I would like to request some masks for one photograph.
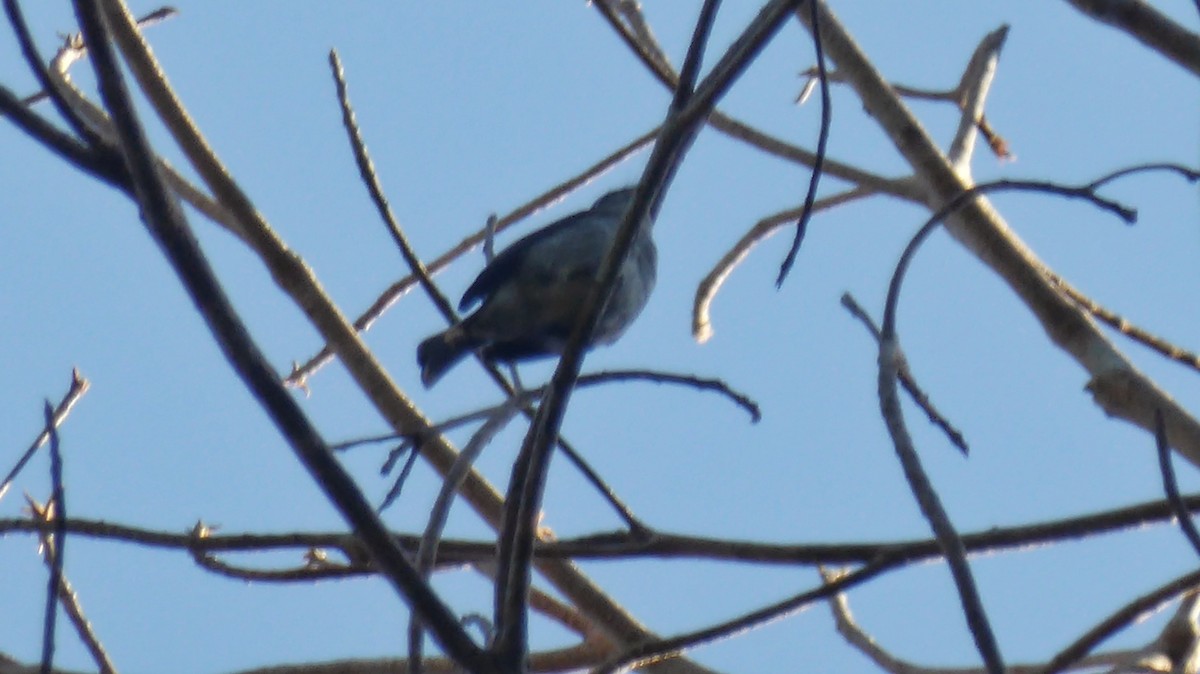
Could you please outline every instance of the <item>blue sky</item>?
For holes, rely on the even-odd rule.
[[[669,99],[589,6],[583,4],[183,2],[180,14],[147,34],[184,103],[257,205],[347,313],[355,316],[405,270],[365,194],[347,147],[326,61],[331,46],[343,56],[353,102],[391,203],[418,252],[428,258],[659,123]],[[646,521],[665,530],[782,542],[868,541],[927,537],[877,412],[874,344],[837,302],[847,290],[878,315],[893,263],[925,213],[906,204],[876,197],[815,217],[796,268],[781,291],[772,285],[789,236],[762,243],[729,279],[713,306],[714,338],[700,346],[689,337],[691,296],[712,265],[759,217],[800,203],[809,174],[710,130],[699,137],[658,218],[659,285],[645,313],[618,345],[591,354],[584,369],[647,367],[721,378],[760,401],[765,418],[755,426],[722,399],[643,383],[578,393],[563,431]],[[63,429],[70,508],[77,515],[179,532],[200,520],[228,531],[339,530],[342,526],[225,362],[128,201],[50,156],[8,125],[0,124],[0,316],[10,328],[0,332],[0,455],[16,457],[39,429],[42,398],[59,398],[75,365],[94,385]],[[903,345],[919,380],[973,445],[966,460],[909,408],[915,441],[955,523],[964,531],[1056,518],[1156,498],[1161,493],[1151,437],[1102,413],[1083,390],[1087,375],[1053,345],[1008,288],[942,232],[923,248],[907,282],[899,321]],[[977,151],[973,175],[1085,182],[1121,166],[1148,161],[1197,162],[1200,89],[1181,69],[1059,2],[951,3],[928,1],[831,5],[884,75],[912,87],[951,88],[979,38],[1004,23],[1012,25],[986,111],[1017,156],[1011,163]],[[203,573],[185,555],[75,538],[68,543],[68,571],[86,611],[123,672],[219,672],[266,664],[401,654],[404,611],[383,582],[359,580],[290,587],[238,583]],[[1196,189],[1168,176],[1130,178],[1105,193],[1140,209],[1134,228],[1084,205],[1036,195],[1000,195],[993,200],[1011,227],[1053,268],[1102,303],[1164,337],[1196,350],[1199,218]],[[1046,658],[1125,601],[1195,566],[1195,556],[1175,530],[1160,527],[1052,548],[983,558],[973,564],[1003,652],[1013,662]],[[817,581],[813,570],[674,561],[585,563],[584,568],[649,627],[665,635],[691,629],[800,591]],[[922,664],[969,665],[977,661],[945,568],[934,563],[893,574],[850,595],[855,614],[882,644]],[[194,228],[239,309],[280,373],[320,348],[319,338],[241,243],[195,216]],[[723,110],[798,145],[814,146],[820,109],[792,104],[813,54],[805,31],[789,23],[722,103]],[[397,381],[433,419],[456,414],[499,397],[473,365],[460,366],[429,392],[420,388],[413,350],[443,324],[426,299],[405,297],[366,336]],[[823,606],[693,654],[719,671],[761,671],[785,661],[812,671],[862,671],[869,665],[837,637]],[[32,538],[0,539],[0,651],[30,661],[38,654],[44,574]],[[338,365],[314,374],[305,407],[331,441],[383,431],[384,425]],[[836,89],[829,156],[900,176],[906,166],[848,89]],[[564,462],[555,462],[547,498],[547,522],[563,536],[614,528],[619,523]],[[1200,377],[1117,338],[1121,347],[1187,408],[1200,410]],[[681,61],[699,3],[647,3],[646,14],[670,57]],[[499,242],[590,204],[601,193],[639,178],[644,152]],[[420,529],[436,484],[421,467],[386,520],[398,530]],[[68,3],[24,3],[43,54],[75,26]],[[435,580],[458,612],[490,611],[490,589],[467,571]],[[368,447],[345,457],[368,496],[378,502],[389,483],[377,473],[384,449]],[[35,90],[10,34],[0,35],[0,82],[21,95]],[[522,432],[511,428],[485,453],[479,468],[502,485]],[[719,14],[709,64],[754,13],[754,3],[731,3]],[[0,506],[0,518],[18,515],[21,490],[45,498],[45,457],[34,463]],[[958,116],[945,104],[912,104],[935,139],[949,140]],[[456,298],[483,263],[474,252],[437,280]],[[451,535],[484,537],[481,524],[462,507],[451,520]],[[86,668],[87,656],[64,629],[61,664]],[[1199,21],[1192,2],[1155,3],[1193,29]],[[1124,644],[1143,645],[1159,626],[1155,620],[1121,637]],[[527,383],[548,376],[552,362],[523,369]],[[561,644],[564,635],[543,625],[536,644]],[[1179,465],[1184,489],[1197,485],[1193,468]],[[161,152],[183,163],[156,128]],[[92,81],[85,65],[72,72],[86,88]],[[294,558],[264,557],[249,563],[289,564]]]

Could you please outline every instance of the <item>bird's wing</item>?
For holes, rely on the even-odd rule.
[[[464,293],[459,304],[459,310],[464,311],[476,302],[487,298],[503,283],[514,276],[526,262],[530,251],[550,242],[572,227],[587,221],[592,215],[590,211],[583,211],[565,217],[518,240],[498,254],[480,273]]]

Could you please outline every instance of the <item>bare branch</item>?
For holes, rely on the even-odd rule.
[[[937,667],[917,664],[898,658],[887,651],[857,624],[851,613],[847,596],[842,592],[828,599],[838,631],[849,644],[861,652],[883,670],[892,674],[980,674],[981,669],[977,667]],[[1101,666],[1109,666],[1127,662],[1136,651],[1125,650],[1087,656],[1073,665],[1072,669],[1090,669]],[[1044,664],[1009,664],[1005,674],[1037,674],[1043,668]],[[828,583],[841,578],[846,572],[821,569],[822,578]]]
[[[642,43],[650,37],[648,32],[632,29],[622,21],[613,5],[619,5],[621,13],[628,15],[639,11],[635,3],[627,3],[616,0],[602,0],[592,3],[622,39],[664,86],[670,90],[675,91],[678,78],[664,58],[659,58],[662,51],[656,42]],[[787,161],[811,167],[815,164],[816,154],[769,135],[713,108],[706,122],[717,130],[768,154]],[[826,158],[823,173],[886,194],[918,202],[922,195],[907,181],[886,178],[852,165]]]
[[[1102,642],[1149,614],[1157,611],[1176,597],[1193,590],[1200,584],[1200,571],[1193,571],[1170,581],[1128,603],[1103,620],[1050,660],[1040,674],[1056,674],[1072,666]]]
[[[55,429],[63,423],[75,405],[89,389],[91,383],[81,375],[77,369],[72,369],[72,380],[67,392],[53,410],[51,426],[43,428],[41,432],[18,460],[15,465],[0,483],[0,500],[5,495],[16,477],[40,447],[50,440]]]
[[[1163,408],[1171,437],[1181,444],[1175,448],[1196,465],[1200,465],[1200,424],[1160,389],[1109,342],[1097,326],[1050,282],[1045,274],[1046,266],[1011,230],[985,200],[976,200],[948,218],[947,231],[1010,285],[1038,319],[1053,341],[1071,356],[1092,376],[1088,388],[1105,411],[1148,429],[1152,428],[1152,409]],[[844,71],[873,119],[877,121],[914,170],[926,191],[925,203],[937,209],[971,187],[957,174],[933,141],[828,9],[821,15],[824,44],[839,68]]]
[[[1146,2],[1130,0],[1067,0],[1070,4],[1082,13],[1098,21],[1115,27],[1189,71],[1196,76],[1200,76],[1200,36],[1184,28]]]
[[[956,90],[958,104],[962,112],[959,125],[946,153],[949,162],[960,172],[970,176],[970,165],[977,131],[984,118],[984,104],[994,76],[1000,53],[1007,36],[1009,26],[1005,25],[985,36],[970,59]]]
[[[66,538],[60,535],[68,529],[67,520],[61,517],[53,499],[44,506],[27,497],[28,510],[31,514],[31,519],[40,526],[38,533],[44,562],[50,568],[52,575],[58,574],[57,598],[89,653],[103,674],[115,674],[117,670],[106,650],[83,612],[81,603],[74,589],[62,570],[62,560],[59,553],[62,548],[61,543]],[[47,664],[47,658],[43,656],[44,667],[53,668],[52,663]]]
[[[336,50],[331,50],[329,55],[330,65],[335,82],[338,99],[342,112],[343,120],[362,179],[388,230],[410,270],[435,306],[449,322],[454,323],[458,318],[451,303],[433,282],[427,269],[415,252],[392,212],[366,147],[352,107],[350,103],[342,64]]]
[[[31,508],[35,516],[40,516],[54,527],[52,537],[43,535],[42,542],[50,572],[47,587],[41,659],[42,674],[49,674],[53,668],[55,645],[58,598],[64,578],[63,570],[68,516],[62,479],[63,469],[54,411],[47,400],[44,407],[45,432],[48,436],[52,491],[48,506],[40,511]]]
[[[580,311],[580,316],[567,345],[513,469],[505,521],[501,530],[497,595],[498,651],[510,659],[524,640],[524,599],[529,583],[529,565],[545,478],[549,464],[549,451],[556,437],[582,361],[582,350],[598,322],[600,312],[613,288],[622,262],[628,254],[643,217],[656,210],[680,161],[710,110],[783,23],[794,3],[784,0],[769,2],[690,95],[687,81],[682,81],[630,207],[597,274],[597,281]],[[708,35],[701,19],[693,40]],[[689,56],[698,59],[703,50],[689,48]],[[682,72],[693,72],[687,63]],[[500,618],[516,618],[515,624]]]
[[[726,638],[769,622],[804,610],[816,603],[876,577],[885,571],[895,560],[885,557],[881,557],[838,579],[781,601],[724,622],[696,631],[638,645],[605,662],[603,666],[596,668],[592,674],[613,674],[668,655],[680,653],[689,648]]]
[[[520,396],[512,396],[474,433],[462,450],[455,464],[445,477],[431,510],[417,553],[417,570],[427,579],[435,566],[439,544],[446,525],[454,498],[482,451],[491,441],[520,411],[525,404]],[[419,616],[414,613],[409,620],[408,639],[409,655],[413,663],[412,672],[419,672],[423,645],[423,631]]]
[[[90,50],[102,97],[112,117],[146,223],[208,323],[226,357],[290,443],[297,456],[360,537],[389,580],[410,605],[424,616],[441,645],[457,660],[481,672],[492,671],[491,664],[463,630],[457,620],[412,567],[345,470],[338,463],[305,415],[283,386],[233,310],[193,238],[178,203],[166,189],[135,112],[109,40],[108,26],[124,22],[127,32],[137,33],[125,8],[114,0],[95,4],[79,0],[74,5]],[[186,120],[186,114],[178,113],[173,118]]]
[[[1136,342],[1158,353],[1164,357],[1180,363],[1194,370],[1200,371],[1200,355],[1178,346],[1134,324],[1119,314],[1101,305],[1055,274],[1048,272],[1049,279],[1054,283],[1069,297],[1092,316]]]
[[[832,114],[832,106],[824,52],[822,47],[819,29],[814,29],[811,34],[816,57],[821,96],[821,118],[815,159],[802,211],[795,225],[796,229],[793,241],[780,267],[776,280],[776,287],[780,288],[794,263],[804,237],[808,223],[813,213],[817,190],[824,166]],[[819,25],[819,16],[815,2],[809,4],[810,20],[815,28]]]
[[[928,522],[948,563],[972,637],[990,674],[1003,674],[1005,666],[1001,654],[968,563],[964,546],[923,467],[904,422],[896,385],[903,357],[897,344],[892,316],[886,313],[880,336],[878,386],[881,412],[906,478],[923,515]]]
[[[1167,501],[1172,505],[1179,527],[1195,551],[1200,555],[1200,533],[1190,515],[1180,493],[1171,459],[1169,443],[1166,434],[1166,430],[1161,411],[1155,411],[1155,435],[1158,459]]]
[[[964,455],[969,454],[969,447],[962,433],[937,410],[928,396],[917,384],[906,361],[900,361],[897,376],[912,400],[925,412],[931,423],[939,427],[947,437]],[[870,316],[854,299],[849,292],[842,294],[841,304],[856,318],[863,324],[878,344],[880,340],[880,331]]]
[[[805,206],[799,206],[764,217],[751,227],[717,263],[699,284],[696,290],[692,313],[692,336],[699,343],[704,343],[713,336],[710,314],[711,305],[724,282],[738,265],[746,259],[752,249],[765,239],[775,234],[779,228],[801,216]],[[863,188],[855,188],[815,201],[811,209],[814,213],[875,194],[874,190]]]
[[[695,559],[773,565],[863,564],[886,554],[900,563],[913,563],[938,558],[941,553],[934,539],[841,543],[770,543],[676,534],[656,530],[649,539],[626,531],[539,542],[534,551],[539,559]],[[67,530],[74,536],[139,545],[154,548],[182,550],[198,555],[292,549],[299,555],[315,549],[337,549],[357,572],[374,573],[360,542],[351,533],[317,532],[215,534],[202,524],[189,533],[154,530],[76,517],[67,522]],[[1164,524],[1177,514],[1175,509],[1164,499],[1081,516],[1023,525],[990,528],[961,536],[970,555],[1034,549],[1048,545]],[[485,566],[494,560],[496,546],[493,541],[444,540],[439,544],[438,564],[449,570],[467,565]],[[29,519],[0,519],[0,535],[49,532],[48,525]],[[326,577],[320,572],[305,578],[295,567],[254,577],[263,580],[301,580]],[[421,537],[397,533],[392,535],[407,555],[415,555]],[[1200,512],[1200,495],[1182,497],[1188,512]],[[323,565],[334,570],[329,576],[337,577],[336,564],[329,562]]]
[[[0,86],[0,115],[8,119],[30,137],[69,163],[111,186],[123,190],[127,189],[128,179],[123,166],[82,143],[30,110],[6,87]]]

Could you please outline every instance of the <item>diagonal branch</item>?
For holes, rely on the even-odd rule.
[[[347,473],[340,466],[318,433],[281,383],[230,304],[186,223],[180,205],[165,185],[135,111],[112,46],[106,22],[122,12],[111,0],[99,4],[77,0],[74,7],[90,49],[102,99],[111,115],[145,223],[178,274],[231,365],[247,385],[344,519],[354,528],[375,561],[413,610],[421,613],[442,646],[458,661],[479,672],[493,671],[489,660],[413,567]]]
[[[1188,30],[1157,10],[1149,2],[1130,0],[1068,0],[1069,4],[1082,13],[1098,21],[1119,29],[1178,65],[1188,70],[1195,76],[1200,76],[1200,36]]]
[[[497,650],[503,662],[519,661],[524,645],[524,605],[529,583],[529,566],[536,530],[536,518],[549,465],[550,448],[556,438],[583,359],[583,347],[594,330],[603,307],[614,286],[620,268],[646,215],[657,210],[672,176],[708,113],[785,21],[796,0],[769,1],[690,96],[690,82],[682,81],[633,199],[598,272],[596,282],[580,310],[580,315],[513,469],[508,507],[501,533],[497,593]],[[692,43],[707,36],[703,20],[699,21]],[[689,49],[689,57],[698,59],[703,49]],[[692,64],[685,64],[682,72],[694,72]]]
[[[617,34],[660,82],[673,92],[678,85],[678,76],[661,55],[662,51],[647,31],[638,29],[645,22],[640,22],[632,28],[622,21],[613,5],[617,4],[627,15],[640,11],[635,3],[619,3],[615,0],[602,0],[592,3]],[[716,130],[777,158],[810,167],[814,166],[817,157],[815,153],[780,140],[727,115],[715,107],[710,113],[707,122]],[[920,197],[907,182],[883,177],[853,165],[826,158],[823,173],[888,195],[914,200]]]
[[[81,375],[75,368],[72,372],[72,381],[66,394],[54,408],[50,426],[45,426],[9,472],[0,483],[0,500],[5,495],[16,477],[40,447],[44,446],[51,437],[54,430],[64,422],[74,406],[90,387],[90,382]]]

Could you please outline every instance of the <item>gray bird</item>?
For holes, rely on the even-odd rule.
[[[416,350],[423,384],[428,388],[465,356],[477,349],[485,359],[511,362],[561,353],[579,317],[579,313],[634,194],[634,188],[625,188],[601,196],[589,210],[572,214],[526,236],[496,255],[466,290],[458,306],[461,311],[482,300],[481,306],[457,325],[423,340]],[[652,223],[648,216],[641,224],[631,250],[620,271],[612,294],[603,311],[588,347],[616,341],[643,309],[655,284],[657,252],[650,233]]]

